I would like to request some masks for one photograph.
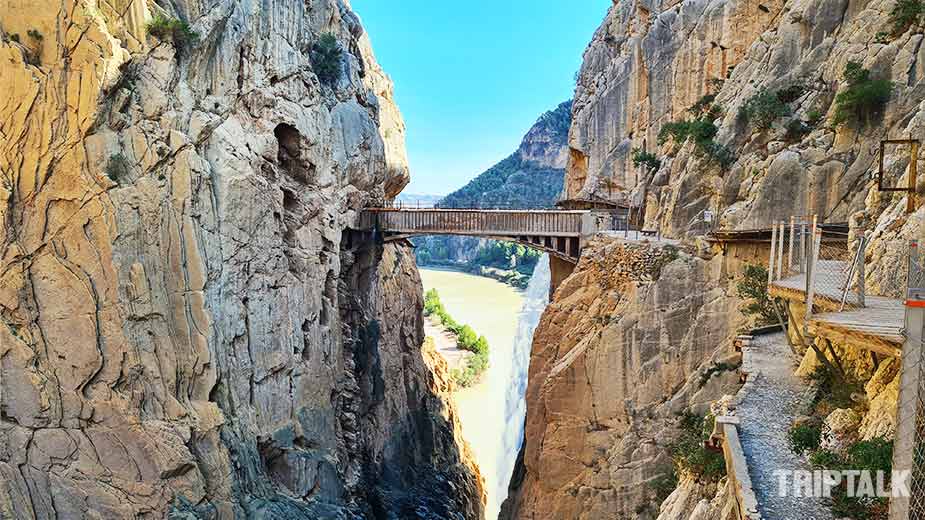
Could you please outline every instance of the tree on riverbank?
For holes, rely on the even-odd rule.
[[[424,315],[433,317],[456,336],[458,347],[473,353],[467,360],[467,366],[463,369],[454,369],[451,374],[458,385],[462,387],[468,387],[478,382],[482,374],[489,367],[489,346],[486,338],[477,334],[470,326],[457,323],[448,313],[442,303],[436,289],[431,289],[425,293],[424,306]]]

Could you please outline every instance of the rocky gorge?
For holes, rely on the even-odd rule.
[[[481,518],[484,499],[478,472],[468,458],[440,364],[422,350],[421,285],[409,248],[383,245],[347,231],[358,208],[395,196],[408,181],[403,121],[392,99],[392,84],[377,64],[362,25],[345,0],[276,3],[120,0],[113,2],[5,2],[0,5],[0,84],[8,96],[0,111],[0,244],[0,516],[7,518],[408,518]]]
[[[9,97],[0,109],[0,518],[270,518],[483,519],[483,479],[462,436],[446,362],[423,344],[422,290],[415,257],[436,241],[386,243],[352,229],[359,210],[394,199],[409,181],[404,122],[359,18],[346,1],[143,0],[35,2],[0,1],[0,84]],[[561,203],[579,208],[622,205],[667,240],[628,241],[606,233],[587,241],[580,262],[557,285],[532,339],[522,448],[500,519],[725,519],[730,510],[728,479],[666,478],[675,463],[672,450],[690,418],[716,413],[742,386],[730,341],[752,325],[737,287],[748,264],[767,262],[764,253],[743,253],[702,239],[708,230],[756,230],[797,214],[847,226],[849,243],[866,234],[870,290],[890,285],[904,253],[895,243],[922,236],[925,208],[906,213],[906,195],[877,188],[881,138],[920,138],[925,126],[923,22],[898,23],[893,0],[648,0],[614,3],[584,54],[574,98],[538,121],[517,152],[457,196],[487,206],[512,197],[551,199],[564,175]],[[826,425],[865,439],[893,436],[900,367],[897,359],[881,361],[853,345],[820,341],[818,346],[841,357],[863,407],[827,410]],[[902,187],[916,158],[894,151],[884,158],[884,182]],[[856,84],[890,86],[869,104],[844,106]],[[798,376],[811,377],[821,364],[814,350],[801,349]],[[448,260],[470,260],[479,240],[460,238]]]

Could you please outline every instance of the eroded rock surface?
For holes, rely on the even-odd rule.
[[[7,101],[0,106],[0,401],[0,513],[13,518],[111,518],[162,517],[170,510],[180,518],[331,518],[361,516],[384,518],[479,518],[482,506],[478,477],[457,446],[455,418],[421,353],[420,282],[405,247],[376,247],[370,238],[345,234],[359,207],[395,195],[408,182],[403,123],[391,96],[391,83],[377,64],[358,18],[344,0],[241,2],[119,0],[115,2],[6,2],[0,5],[0,85]],[[325,84],[315,75],[311,52],[323,33],[334,34],[341,52],[338,80]],[[162,41],[146,34],[145,25],[156,14],[189,20],[199,42]]]
[[[547,518],[580,519],[632,518],[646,510],[653,519],[658,513],[653,484],[671,463],[666,448],[676,434],[677,414],[689,409],[707,412],[711,401],[738,389],[736,372],[719,371],[706,376],[704,370],[714,362],[725,361],[730,352],[726,345],[738,322],[737,299],[727,295],[721,259],[706,260],[675,249],[644,245],[630,245],[606,237],[590,244],[572,276],[558,288],[535,333],[527,393],[527,418],[523,459],[515,475],[510,497],[501,518],[534,519]]]
[[[840,0],[783,2],[779,1],[697,0],[614,4],[586,51],[576,91],[565,197],[571,199],[610,199],[629,203],[645,215],[647,226],[678,237],[697,224],[702,210],[713,210],[725,228],[752,229],[795,215],[817,214],[827,222],[847,222],[854,212],[865,211],[874,219],[902,194],[878,192],[873,174],[882,137],[921,135],[925,129],[922,34],[914,28],[893,35],[889,14],[894,4],[886,1],[855,3]],[[873,77],[894,81],[891,99],[864,125],[834,125],[835,97],[847,87],[842,75],[848,61],[858,61]],[[717,143],[728,147],[736,161],[726,169],[696,151],[693,145],[658,144],[658,134],[665,123],[694,118],[689,109],[706,95],[715,96]],[[740,117],[740,109],[762,89],[773,93],[797,86],[787,104],[790,115],[776,119],[769,130],[757,131]],[[909,148],[888,149],[886,183],[904,185]],[[656,171],[631,161],[634,147],[656,154],[663,161]],[[806,124],[798,134],[788,132],[786,126],[794,121]]]

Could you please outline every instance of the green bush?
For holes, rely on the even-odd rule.
[[[682,417],[680,425],[681,433],[670,447],[673,461],[679,473],[691,475],[699,481],[710,482],[716,482],[726,475],[725,461],[721,452],[716,452],[706,448],[704,444],[709,438],[713,428],[714,418],[709,415],[702,417],[691,414],[686,414]]]
[[[672,466],[662,469],[661,475],[651,481],[649,485],[654,492],[655,496],[655,505],[658,506],[678,487],[679,480],[676,469]]]
[[[316,74],[323,83],[330,85],[336,83],[340,79],[341,71],[341,64],[342,52],[335,36],[329,32],[321,35],[317,43],[312,47],[311,58],[313,68]]]
[[[648,169],[654,171],[658,170],[661,166],[661,162],[656,155],[638,148],[634,148],[632,151],[632,161],[635,167],[643,166]]]
[[[809,376],[810,381],[817,387],[816,404],[817,409],[830,410],[841,408],[852,408],[856,404],[852,398],[852,394],[863,391],[863,384],[856,381],[847,380],[837,371],[825,364],[819,364]]]
[[[701,119],[685,120],[666,123],[661,129],[658,136],[658,145],[666,143],[669,139],[681,145],[688,140],[692,140],[699,146],[704,146],[710,143],[718,132],[718,129],[712,122]]]
[[[488,357],[487,353],[478,353],[468,358],[467,365],[464,369],[455,369],[451,371],[451,376],[458,386],[465,388],[472,386],[477,383],[482,375],[489,365]]]
[[[845,467],[845,461],[840,455],[830,450],[822,449],[817,449],[810,454],[810,462],[815,468],[822,469],[836,470]]]
[[[452,333],[456,336],[458,347],[469,351],[474,354],[467,359],[467,366],[463,369],[454,369],[450,374],[460,387],[467,387],[477,382],[482,374],[489,366],[489,346],[487,340],[484,336],[478,336],[469,325],[460,325],[449,315],[440,300],[439,294],[436,289],[429,289],[424,296],[424,315],[435,318]]]
[[[893,450],[893,442],[880,437],[858,442],[848,448],[847,453],[847,464],[851,469],[866,470],[874,472],[881,471],[887,474],[891,474],[892,470]]]
[[[763,89],[749,99],[748,99],[740,110],[740,116],[751,126],[757,130],[768,130],[776,119],[789,115],[790,111],[786,104],[781,100],[779,96],[766,89]]]
[[[783,103],[788,104],[798,100],[806,91],[806,87],[799,84],[795,84],[779,90],[776,93],[777,98]]]
[[[814,126],[819,123],[822,119],[824,115],[820,110],[816,109],[811,109],[807,114],[807,123]]]
[[[663,125],[658,134],[658,145],[663,145],[670,140],[680,145],[690,140],[694,142],[694,152],[699,157],[705,157],[725,170],[735,162],[734,154],[726,147],[715,142],[714,138],[718,132],[718,128],[713,124],[712,120],[705,117],[692,120],[685,120],[670,122]]]
[[[843,79],[848,85],[846,89],[835,96],[835,113],[833,122],[837,125],[846,124],[852,124],[859,127],[863,127],[882,112],[892,93],[893,85],[892,81],[881,79],[871,79],[869,70],[863,68],[859,62],[849,62],[844,69]]]
[[[735,162],[736,158],[733,152],[727,146],[711,141],[703,146],[699,146],[694,150],[699,156],[706,157],[713,162],[717,164],[724,170],[730,167]]]
[[[757,316],[760,324],[768,324],[776,322],[776,316],[773,306],[773,302],[768,294],[768,270],[761,265],[746,264],[742,274],[736,283],[737,295],[747,301],[742,308],[742,312],[750,316]]]
[[[811,452],[819,448],[822,438],[822,426],[817,422],[812,422],[792,426],[788,433],[788,440],[791,450],[795,453],[801,455],[807,451]]]
[[[42,41],[44,38],[42,34],[42,33],[35,29],[30,29],[27,31],[27,35],[31,38],[37,41]]]
[[[10,35],[10,40],[16,43],[20,43],[21,41],[20,35],[17,33],[15,33]]]
[[[889,21],[891,25],[893,35],[899,35],[903,33],[912,26],[920,23],[923,15],[925,15],[925,3],[921,0],[898,0],[894,6],[890,14]]]
[[[148,34],[162,41],[171,41],[177,49],[183,50],[195,46],[199,40],[199,35],[190,26],[185,20],[170,18],[158,13],[147,26],[146,30]]]
[[[857,442],[848,447],[844,457],[830,450],[818,449],[811,454],[810,461],[816,469],[837,470],[854,470],[875,472],[882,471],[886,478],[885,487],[889,488],[889,482],[892,470],[893,443],[883,438],[875,438],[870,440]],[[837,518],[849,518],[859,520],[885,520],[888,509],[887,499],[879,497],[852,497],[847,495],[847,486],[843,483],[832,490],[831,509]]]

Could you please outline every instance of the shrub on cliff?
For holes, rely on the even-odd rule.
[[[682,418],[680,424],[681,434],[670,447],[672,458],[679,473],[689,475],[702,482],[716,482],[726,475],[725,461],[721,452],[713,451],[705,447],[705,443],[709,438],[713,428],[714,418],[710,415],[703,417],[691,414],[685,414]]]
[[[163,41],[171,41],[177,49],[185,49],[194,46],[199,40],[199,35],[190,26],[186,21],[167,17],[161,14],[157,14],[147,26],[146,30],[148,34]]]
[[[721,106],[715,103],[716,94],[706,94],[700,98],[697,102],[688,109],[689,112],[699,119],[715,120],[722,115],[723,110]]]
[[[760,265],[746,264],[742,274],[736,284],[737,295],[746,301],[742,309],[743,313],[750,316],[757,316],[759,324],[773,324],[776,320],[772,301],[768,294],[768,270]]]
[[[807,452],[811,452],[819,448],[822,440],[822,428],[820,422],[810,422],[808,423],[794,425],[788,432],[788,440],[791,450],[796,454],[801,455]]]
[[[882,471],[885,478],[884,487],[889,490],[892,473],[893,442],[880,437],[857,442],[850,445],[841,453],[827,449],[815,449],[810,456],[810,462],[816,470],[856,471],[870,471],[874,475]],[[859,497],[847,495],[847,485],[843,482],[832,490],[830,506],[836,518],[849,518],[859,520],[886,520],[888,511],[888,503],[886,498],[878,497]]]
[[[881,79],[871,79],[869,70],[865,69],[857,62],[847,62],[843,74],[843,79],[848,85],[846,89],[836,95],[835,106],[834,125],[848,124],[863,128],[875,117],[881,114],[892,93],[893,85],[892,81]]]
[[[642,166],[649,170],[655,171],[659,169],[661,165],[661,162],[656,155],[638,148],[633,148],[631,158],[634,166],[638,168]]]
[[[735,162],[735,156],[729,148],[714,141],[718,129],[711,120],[704,118],[691,120],[683,120],[666,123],[660,130],[657,143],[661,146],[671,140],[679,145],[691,140],[694,144],[694,152],[697,157],[705,157],[725,170]]]
[[[789,115],[790,111],[786,103],[782,101],[778,95],[766,89],[763,89],[747,100],[740,110],[739,114],[748,125],[759,131],[770,129],[774,121],[781,117]]]
[[[340,79],[342,51],[334,35],[330,33],[324,33],[313,46],[311,54],[311,60],[314,71],[321,81],[326,84],[331,85],[335,83]]]
[[[925,13],[925,3],[921,0],[898,0],[894,6],[890,14],[889,20],[892,30],[892,34],[897,36],[903,33],[912,26],[920,23],[922,18]]]

